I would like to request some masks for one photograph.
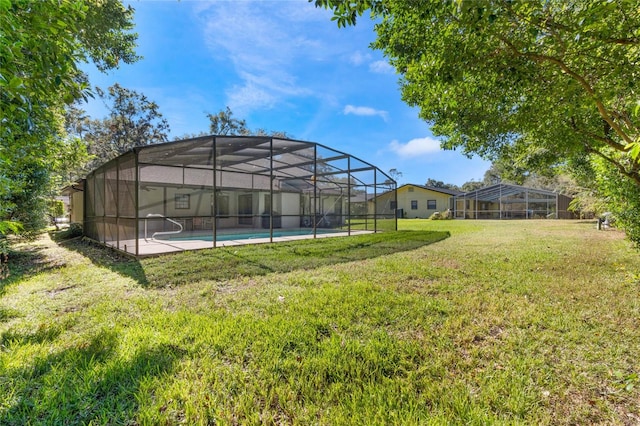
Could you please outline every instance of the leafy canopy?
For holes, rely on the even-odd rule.
[[[145,95],[134,90],[125,88],[116,83],[105,91],[99,88],[95,89],[103,100],[109,112],[108,116],[104,119],[92,120],[84,119],[83,115],[77,116],[76,129],[81,132],[88,145],[88,152],[95,157],[90,168],[94,168],[128,151],[133,147],[162,143],[168,141],[169,124],[159,110],[158,104],[148,99]]]
[[[68,152],[64,127],[64,106],[90,95],[89,85],[86,77],[77,65],[84,62],[92,62],[103,71],[117,66],[121,63],[132,63],[139,59],[134,52],[137,35],[129,31],[133,28],[133,9],[122,5],[119,0],[0,0],[0,219],[15,219],[25,222],[25,228],[37,229],[42,223],[47,204],[43,199],[50,191],[50,177],[61,156]]]

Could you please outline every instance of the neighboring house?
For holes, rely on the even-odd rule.
[[[84,200],[83,196],[84,180],[80,180],[62,189],[61,194],[68,197],[69,201],[68,209],[69,215],[69,222],[81,224],[83,223],[84,207]]]
[[[453,199],[453,210],[454,218],[463,219],[536,219],[548,218],[561,219],[569,219],[578,217],[572,212],[568,208],[572,198],[549,190],[529,188],[516,185],[502,183],[457,195]]]
[[[443,212],[452,208],[451,201],[451,197],[460,194],[460,192],[447,189],[413,184],[406,184],[397,188],[397,195],[392,192],[383,193],[374,199],[378,210],[396,209],[398,218],[429,218],[434,212]]]

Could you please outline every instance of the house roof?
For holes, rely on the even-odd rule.
[[[84,179],[81,179],[68,185],[61,189],[61,194],[64,195],[70,195],[75,192],[82,192],[84,189]]]
[[[445,188],[435,187],[423,185],[413,184],[405,184],[397,188],[399,190],[404,187],[409,186],[415,187],[436,192],[442,193],[447,195],[451,195],[453,196],[461,194],[463,192]]]

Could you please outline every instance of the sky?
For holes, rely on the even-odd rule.
[[[458,152],[441,150],[439,141],[432,133],[428,124],[418,117],[419,109],[410,107],[401,100],[399,77],[380,52],[368,47],[375,39],[373,23],[367,16],[361,17],[355,27],[338,28],[330,11],[316,8],[305,0],[275,0],[173,1],[133,1],[129,3],[135,10],[135,31],[139,35],[137,52],[144,59],[103,74],[90,65],[84,67],[92,85],[105,89],[115,83],[143,94],[159,105],[159,109],[170,125],[170,139],[209,130],[208,114],[214,114],[229,107],[235,118],[246,120],[248,129],[286,132],[291,138],[319,143],[350,154],[368,162],[387,172],[393,168],[402,173],[399,184],[424,184],[429,178],[458,185],[471,180],[481,180],[490,163],[475,157],[470,159]],[[106,117],[106,109],[100,98],[82,106],[93,119]]]

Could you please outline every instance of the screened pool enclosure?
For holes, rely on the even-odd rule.
[[[501,183],[454,196],[451,201],[454,218],[464,219],[566,219],[574,217],[573,213],[569,211],[570,197],[549,190],[528,188],[521,186]]]
[[[375,166],[360,159],[317,143],[269,137],[208,136],[162,144],[139,147],[105,164],[88,175],[84,187],[84,231],[86,236],[127,253],[140,255],[253,242],[279,241],[283,239],[316,238],[329,235],[397,230],[394,204],[377,205],[377,194],[395,190],[396,182]]]

